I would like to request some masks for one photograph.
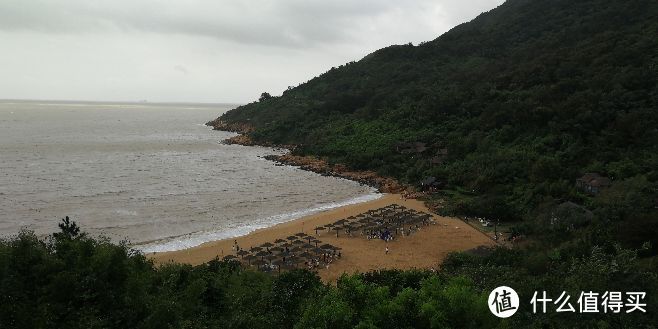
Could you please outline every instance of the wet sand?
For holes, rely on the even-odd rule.
[[[328,269],[323,268],[318,272],[323,281],[332,282],[343,273],[366,272],[370,270],[387,269],[437,268],[449,252],[462,251],[481,246],[491,246],[495,244],[490,238],[458,219],[433,215],[437,225],[422,226],[419,232],[388,242],[379,239],[369,240],[357,234],[350,238],[340,231],[337,238],[335,232],[319,231],[317,238],[323,242],[342,247],[342,258],[330,265]],[[157,253],[147,255],[157,264],[169,262],[189,263],[195,265],[220,257],[235,253],[232,249],[235,239],[241,248],[245,249],[301,232],[315,236],[314,228],[337,220],[396,203],[420,211],[430,213],[420,200],[403,200],[399,194],[386,194],[381,199],[338,208],[259,230],[242,237],[205,243],[199,246],[183,250]],[[384,252],[388,245],[389,253]]]

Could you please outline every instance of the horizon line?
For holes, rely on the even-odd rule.
[[[178,104],[191,104],[220,105],[243,105],[248,103],[240,102],[216,102],[194,101],[160,101],[138,100],[97,100],[75,99],[40,99],[18,98],[0,98],[0,102],[49,102],[64,103],[68,102],[77,103],[89,103],[122,104],[169,104],[173,105]]]

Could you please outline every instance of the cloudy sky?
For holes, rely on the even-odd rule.
[[[129,101],[147,100],[157,102],[250,102],[264,91],[278,95],[288,86],[307,81],[332,67],[360,58],[375,50],[392,44],[417,43],[433,39],[451,28],[501,4],[502,0],[171,0],[0,0],[0,99],[51,99]]]

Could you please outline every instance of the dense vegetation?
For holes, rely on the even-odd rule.
[[[444,212],[484,216],[502,221],[525,221],[517,230],[528,234],[545,229],[544,223],[529,223],[548,216],[568,200],[598,213],[599,219],[622,227],[617,238],[628,246],[638,247],[649,240],[657,246],[658,117],[658,3],[649,0],[510,0],[498,8],[454,29],[432,41],[415,46],[410,44],[387,47],[354,62],[335,68],[276,97],[267,97],[225,113],[220,119],[229,123],[247,123],[256,129],[249,135],[258,141],[300,145],[295,152],[319,156],[360,169],[371,169],[416,186],[423,177],[435,176],[446,185],[440,198],[449,200]],[[586,172],[596,172],[613,179],[613,188],[596,199],[576,189],[574,181]],[[430,148],[418,153],[402,153],[395,149],[398,142],[423,142]],[[431,162],[443,148],[448,154],[439,154],[439,161]]]
[[[543,267],[543,261],[524,252],[500,248],[480,256],[454,253],[444,264],[440,272],[416,271],[385,271],[342,276],[336,285],[324,285],[315,274],[304,270],[297,270],[273,276],[241,268],[237,262],[215,260],[199,266],[172,264],[156,267],[141,254],[132,251],[124,245],[117,245],[79,233],[75,223],[66,222],[61,224],[62,231],[50,239],[40,240],[31,232],[22,232],[15,237],[0,242],[0,328],[301,328],[465,328],[572,327],[577,323],[579,327],[622,328],[649,328],[658,323],[656,294],[658,282],[655,274],[643,268],[633,251],[620,249],[610,244],[584,250],[582,245],[550,251],[551,267]],[[583,289],[598,291],[647,291],[647,313],[615,314],[565,314],[561,313],[533,314],[529,302],[534,291],[547,290],[555,294],[568,290],[574,301]],[[487,306],[487,298],[491,288],[512,282],[521,297],[521,308],[514,317],[504,320],[493,317]],[[549,289],[560,286],[559,291]]]
[[[426,176],[436,176],[446,184],[437,198],[448,200],[442,212],[480,215],[512,222],[511,230],[531,237],[520,249],[498,248],[482,252],[451,254],[436,273],[424,271],[386,271],[343,276],[335,285],[323,284],[315,274],[303,270],[272,276],[239,267],[236,263],[216,260],[199,266],[170,264],[158,267],[125,245],[85,236],[73,222],[62,221],[60,232],[43,241],[28,231],[0,242],[0,328],[514,328],[654,328],[658,322],[657,200],[658,162],[658,88],[658,2],[645,0],[509,0],[506,4],[425,44],[392,46],[330,71],[277,97],[264,92],[259,101],[227,112],[221,120],[252,125],[251,137],[259,141],[300,145],[296,152],[321,156],[360,169],[372,169],[412,184]],[[574,303],[581,291],[646,291],[647,313],[597,314],[559,313],[533,314],[529,302],[534,292],[546,290],[555,297],[565,290]],[[486,299],[492,288],[508,284],[521,295],[521,308],[511,319],[498,319],[489,312]],[[575,189],[574,180],[585,172],[597,172],[613,179],[613,185],[595,197]],[[429,150],[402,154],[396,149],[399,142],[424,142]]]

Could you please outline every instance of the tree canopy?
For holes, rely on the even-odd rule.
[[[658,280],[654,269],[638,260],[636,250],[621,249],[610,242],[593,248],[587,243],[536,252],[495,248],[482,255],[459,253],[450,255],[438,272],[423,270],[387,270],[341,276],[335,284],[324,284],[315,273],[298,270],[271,275],[242,268],[238,262],[215,260],[196,266],[171,263],[157,266],[124,244],[112,244],[108,240],[81,234],[75,239],[39,239],[31,232],[25,231],[12,238],[0,240],[0,328],[332,328],[493,328],[584,327],[644,328],[656,324]],[[647,313],[593,314],[532,313],[529,302],[534,290],[558,290],[576,296],[581,291],[647,291]],[[498,319],[488,310],[487,298],[491,289],[504,284],[511,284],[521,297],[520,310],[510,319]]]

